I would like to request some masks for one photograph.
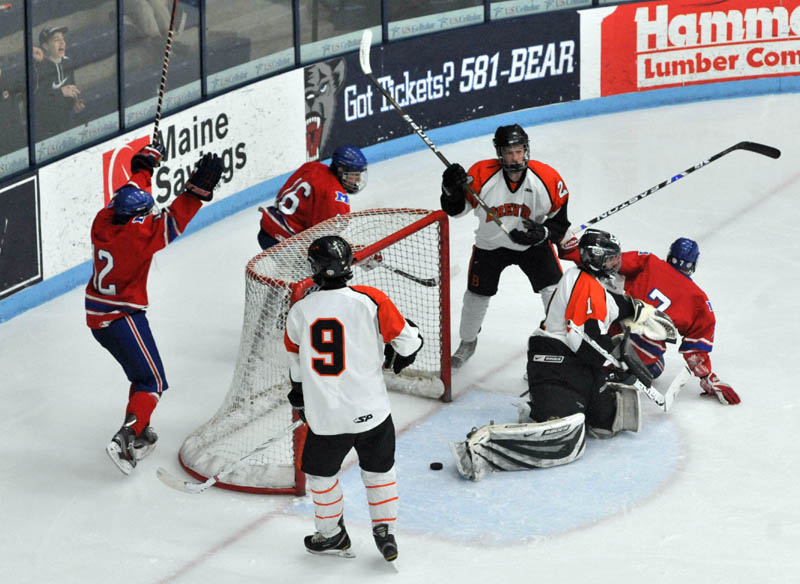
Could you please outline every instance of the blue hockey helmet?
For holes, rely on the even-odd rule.
[[[331,170],[337,177],[347,192],[351,194],[357,193],[365,188],[367,181],[367,161],[361,150],[354,146],[347,145],[336,148],[332,155],[332,160],[330,166]]]
[[[115,216],[124,220],[134,217],[149,214],[155,203],[151,194],[132,185],[128,184],[118,189],[115,194],[112,204]]]
[[[699,255],[699,246],[694,240],[682,237],[677,239],[671,244],[669,252],[667,256],[667,262],[680,272],[688,276],[692,275],[696,268],[697,262]]]

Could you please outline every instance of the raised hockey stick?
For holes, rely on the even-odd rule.
[[[152,142],[158,142],[158,135],[160,119],[161,119],[169,62],[171,52],[175,23],[175,18],[178,0],[173,0],[168,34],[162,70],[157,102],[154,127],[152,138]]]
[[[228,466],[221,469],[217,474],[203,482],[185,481],[173,475],[161,466],[157,470],[157,477],[166,485],[174,489],[187,493],[194,494],[198,494],[206,490],[218,482],[220,478],[236,470],[247,459],[255,454],[268,448],[275,443],[282,439],[287,435],[304,424],[302,420],[297,420],[278,434],[267,440],[257,447],[249,452],[233,463]]]
[[[651,195],[659,190],[704,167],[724,156],[736,150],[744,150],[776,159],[782,155],[779,149],[766,145],[754,142],[746,141],[742,141],[679,173],[671,177],[622,203],[587,221],[578,228],[581,231],[598,222]],[[576,235],[578,231],[573,231],[572,236]]]
[[[661,409],[666,412],[674,399],[670,399],[669,406],[664,394],[662,394],[652,386],[647,386],[637,378],[631,385],[641,391]],[[618,369],[627,370],[627,366],[606,350],[587,334],[580,327],[576,327],[583,340]]]
[[[370,50],[372,42],[372,33],[371,29],[364,29],[360,45],[359,57],[361,69],[384,97],[439,159],[446,167],[450,167],[450,162],[427,136],[418,125],[402,108],[391,95],[378,81],[372,71],[370,61]],[[469,183],[467,186],[478,204],[506,235],[510,235],[509,231],[493,211],[474,190]]]

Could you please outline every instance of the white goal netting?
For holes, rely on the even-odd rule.
[[[292,422],[292,412],[287,400],[289,389],[289,360],[283,342],[286,315],[292,303],[303,296],[313,284],[306,253],[311,242],[324,235],[338,234],[350,243],[355,253],[354,278],[348,283],[373,286],[386,292],[403,314],[419,327],[425,342],[413,365],[399,375],[384,372],[389,389],[450,401],[449,284],[449,254],[446,215],[440,211],[412,209],[372,209],[334,218],[319,224],[257,255],[247,265],[244,319],[237,362],[229,391],[217,413],[184,441],[179,454],[180,461],[186,470],[198,478],[210,477],[231,466],[268,439],[281,434]],[[304,479],[298,468],[299,449],[305,430],[301,428],[252,456],[220,479],[219,486],[253,492],[303,493]]]

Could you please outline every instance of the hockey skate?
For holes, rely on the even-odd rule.
[[[346,558],[354,558],[355,554],[350,550],[351,542],[344,525],[343,515],[339,521],[340,532],[331,537],[326,537],[319,532],[313,534],[304,538],[304,543],[308,552],[320,555],[333,555]]]
[[[125,422],[118,432],[114,435],[111,441],[106,447],[106,451],[108,455],[121,472],[126,475],[130,474],[137,462],[134,445],[136,438],[133,426],[137,420],[135,414],[129,414],[126,418]]]
[[[149,425],[147,425],[140,435],[135,438],[133,445],[135,457],[137,461],[141,460],[150,454],[154,450],[158,437],[156,431]]]
[[[373,527],[373,534],[376,545],[386,561],[392,562],[398,557],[398,550],[395,538],[393,534],[388,533],[388,524],[382,523]]]
[[[451,369],[459,369],[475,352],[477,343],[477,338],[470,342],[464,341],[462,340],[458,348],[451,358]]]

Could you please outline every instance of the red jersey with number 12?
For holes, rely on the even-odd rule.
[[[631,251],[622,254],[622,262],[618,273],[625,277],[624,289],[627,294],[644,301],[665,313],[672,319],[683,339],[678,351],[683,353],[695,351],[709,352],[713,349],[715,322],[715,317],[711,304],[703,290],[691,279],[656,256],[647,252]]]
[[[126,314],[146,309],[148,304],[147,281],[153,255],[178,237],[203,204],[199,199],[185,193],[178,196],[169,207],[157,214],[137,217],[121,225],[113,223],[113,201],[98,213],[92,225],[91,236],[93,251],[93,275],[86,287],[85,304],[88,326],[93,329],[103,328]],[[150,173],[140,171],[132,176],[130,182],[143,190],[150,191]]]

